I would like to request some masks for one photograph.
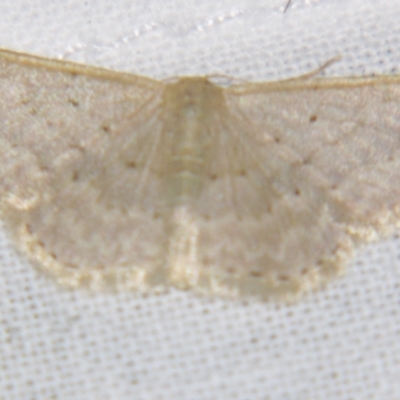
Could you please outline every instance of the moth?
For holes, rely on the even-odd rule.
[[[164,82],[140,76],[0,50],[0,202],[1,216],[19,247],[32,261],[62,284],[71,287],[86,286],[96,289],[110,288],[143,291],[161,290],[171,286],[217,296],[290,299],[322,285],[340,273],[354,250],[362,244],[390,234],[398,228],[400,213],[400,76],[329,78],[304,77],[273,82],[233,84],[223,87],[206,77],[181,77]]]

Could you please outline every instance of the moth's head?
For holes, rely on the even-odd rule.
[[[181,77],[183,78],[178,78],[172,82],[167,84],[164,93],[164,104],[173,106],[175,105],[183,107],[217,107],[217,110],[222,104],[222,93],[223,89],[213,83],[206,77]]]

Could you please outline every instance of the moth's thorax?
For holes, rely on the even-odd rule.
[[[164,135],[168,136],[169,148],[168,179],[167,181],[170,205],[174,206],[193,202],[198,196],[201,190],[205,176],[205,156],[212,134],[211,127],[216,116],[225,105],[221,88],[212,84],[205,78],[183,78],[165,88],[163,100],[164,110]]]

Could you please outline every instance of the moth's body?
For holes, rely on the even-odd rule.
[[[199,236],[195,215],[197,209],[196,204],[199,200],[206,178],[205,169],[206,155],[212,141],[210,128],[215,111],[225,106],[221,89],[210,83],[206,77],[180,78],[175,82],[166,85],[163,95],[163,102],[166,106],[163,112],[164,125],[163,136],[168,149],[167,159],[166,186],[165,191],[166,197],[165,228],[167,232],[166,258],[164,268],[170,280],[180,287],[190,287],[197,280],[201,270],[201,263],[197,249]]]
[[[0,210],[21,249],[37,264],[60,282],[70,287],[85,285],[94,288],[112,287],[145,291],[173,286],[219,295],[292,298],[324,283],[338,274],[355,246],[396,229],[400,221],[400,77],[384,77],[329,79],[297,79],[278,82],[246,84],[224,88],[214,84],[205,77],[188,77],[165,83],[142,77],[0,50]]]
[[[224,105],[220,90],[209,82],[206,78],[183,78],[174,83],[166,85],[163,96],[163,102],[166,106],[163,112],[164,125],[163,134],[168,141],[170,149],[167,179],[169,206],[174,207],[182,205],[191,204],[198,199],[205,179],[204,172],[205,155],[210,144],[210,133],[208,129],[215,109]]]

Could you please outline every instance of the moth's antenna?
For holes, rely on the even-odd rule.
[[[285,7],[283,11],[283,13],[287,13],[286,12],[288,9],[291,3],[291,0],[288,0]]]
[[[333,64],[341,60],[342,59],[342,55],[338,55],[334,57],[325,62],[317,68],[314,70],[304,75],[302,75],[302,78],[312,77],[319,74]]]
[[[302,79],[300,80],[312,78],[317,75],[327,68],[331,65],[340,60],[341,60],[342,56],[338,55],[334,57],[325,62],[317,68],[311,71],[304,74],[286,79],[287,80],[297,80]]]

